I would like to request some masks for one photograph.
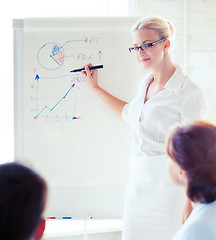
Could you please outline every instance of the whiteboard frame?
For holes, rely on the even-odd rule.
[[[23,138],[23,133],[24,129],[23,117],[24,107],[23,109],[24,101],[24,97],[23,99],[24,93],[23,85],[24,83],[24,74],[23,70],[24,62],[24,31],[23,26],[24,22],[23,19],[14,19],[13,22],[13,55],[14,63],[13,61],[14,73],[14,153],[15,159],[22,159],[23,157]]]

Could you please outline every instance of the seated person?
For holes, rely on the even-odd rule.
[[[45,228],[45,220],[43,216],[46,201],[47,193],[47,185],[44,179],[31,169],[19,163],[7,163],[5,164],[0,164],[0,239],[5,240],[37,240],[41,239]]]
[[[216,240],[216,125],[206,121],[192,121],[186,123],[175,125],[170,131],[167,138],[166,145],[167,153],[171,159],[169,167],[169,172],[172,179],[176,184],[184,186],[187,194],[193,205],[193,211],[172,240]]]

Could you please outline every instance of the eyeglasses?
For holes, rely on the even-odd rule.
[[[140,48],[143,52],[144,51],[153,46],[167,39],[168,38],[163,38],[163,39],[150,43],[145,44],[140,46],[134,47],[129,48],[130,53],[134,52],[138,52]]]

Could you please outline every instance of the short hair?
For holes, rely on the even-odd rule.
[[[207,121],[203,121],[197,120],[175,125],[170,131],[166,141],[166,147],[168,155],[184,170],[186,174],[188,179],[187,194],[190,199],[195,202],[208,203],[213,202],[216,198],[216,125]]]
[[[161,38],[165,38],[170,39],[168,40],[174,39],[175,33],[175,28],[172,22],[162,17],[156,16],[149,16],[142,18],[137,21],[132,28],[132,32],[134,32],[140,29],[150,29],[154,30],[158,33]]]
[[[47,185],[45,181],[41,176],[31,169],[19,163],[12,162],[14,163],[6,163],[0,165],[0,229],[0,233],[1,239],[8,240],[26,240],[30,239],[41,219],[45,206],[47,191]]]

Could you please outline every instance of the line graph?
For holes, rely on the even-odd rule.
[[[75,87],[75,82],[69,89],[66,93],[54,106],[50,108],[49,106],[45,105],[43,109],[37,114],[35,114],[37,115],[33,118],[36,119],[47,109],[51,112],[64,100],[65,100],[70,91]],[[79,117],[73,116],[72,119],[79,119]]]
[[[52,79],[54,78],[48,77],[40,77],[37,73],[35,77],[36,84],[35,88],[37,92],[36,91],[35,104],[35,109],[36,115],[35,113],[34,119],[36,120],[39,118],[44,118],[48,119],[49,118],[53,118],[58,119],[56,118],[66,119],[70,119],[75,120],[81,118],[77,115],[76,111],[77,97],[77,89],[79,89],[78,85],[76,85],[80,82],[80,78],[77,75],[79,74],[75,74],[72,81],[77,83],[74,83],[67,89],[65,94],[61,97],[52,105],[47,104],[43,105],[40,109],[41,104],[39,104],[40,100],[39,93],[39,81],[42,79]],[[56,114],[51,116],[47,113],[55,112],[60,105],[68,98],[68,95],[72,93],[73,90],[73,114],[70,116],[66,114],[67,115],[60,115],[56,113]],[[70,75],[61,75],[63,76],[57,76],[53,79],[63,78]]]

